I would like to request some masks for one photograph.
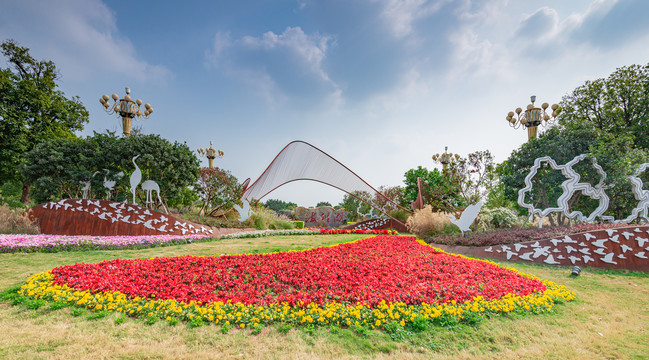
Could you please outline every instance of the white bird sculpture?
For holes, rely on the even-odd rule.
[[[132,192],[133,196],[133,204],[135,204],[135,201],[136,189],[140,182],[142,178],[142,173],[135,161],[140,155],[138,155],[134,157],[133,156],[132,161],[136,169],[131,175],[130,178],[130,186],[131,184],[130,191]]]
[[[462,213],[459,220],[453,215],[445,215],[450,218],[451,222],[457,226],[461,231],[463,237],[465,231],[471,231],[470,226],[476,218],[483,204],[482,200],[476,204],[469,205]]]
[[[83,186],[81,187],[82,193],[82,199],[86,199],[88,195],[89,190],[91,185],[91,182],[89,181],[80,181],[80,184]]]
[[[82,199],[87,199],[88,197],[89,190],[91,186],[91,181],[94,176],[100,172],[96,172],[91,175],[91,179],[87,181],[80,181],[80,183],[82,186],[81,191],[82,189]]]
[[[250,204],[247,199],[243,201],[243,207],[240,206],[236,204],[233,206],[234,208],[240,215],[239,221],[242,222],[246,220],[247,220],[250,215]]]
[[[162,204],[164,209],[167,214],[169,212],[161,199],[160,194],[160,188],[158,184],[154,181],[152,180],[147,180],[143,182],[142,181],[141,188],[146,191],[146,199],[145,203],[146,205],[155,203],[154,202],[152,196],[152,191],[156,191],[158,201]]]
[[[107,173],[104,177],[104,181],[103,185],[107,190],[107,195],[106,200],[110,199],[111,195],[111,192],[116,184],[116,181],[112,180],[108,180],[106,176],[110,173],[109,172],[108,168],[103,170]],[[116,174],[116,176],[119,180],[124,174],[124,173],[120,171],[120,172]]]

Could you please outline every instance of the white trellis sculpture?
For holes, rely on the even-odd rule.
[[[645,221],[649,221],[649,190],[643,190],[644,185],[642,180],[639,176],[642,172],[646,171],[649,166],[649,163],[644,163],[638,167],[633,175],[627,177],[631,183],[635,199],[638,200],[638,204],[627,218],[619,220],[614,219],[612,216],[603,216],[602,219],[616,223],[629,222],[634,220],[639,217],[643,218]]]
[[[585,222],[592,222],[598,217],[606,221],[610,221],[615,223],[630,222],[640,217],[649,222],[649,190],[644,190],[642,181],[638,175],[649,168],[649,163],[642,164],[633,175],[629,176],[635,198],[639,201],[638,205],[627,218],[618,221],[612,216],[603,216],[609,206],[609,198],[605,191],[604,181],[607,175],[595,158],[591,158],[593,166],[601,177],[600,182],[595,186],[585,182],[580,182],[581,176],[573,169],[574,165],[586,158],[587,154],[580,154],[564,165],[558,165],[551,157],[546,156],[535,159],[534,164],[524,181],[526,186],[519,190],[518,202],[520,206],[528,209],[531,221],[535,214],[540,215],[539,227],[543,226],[541,219],[553,212],[560,212],[569,218]],[[557,201],[557,207],[549,207],[545,209],[536,209],[534,205],[525,203],[525,194],[532,190],[532,178],[536,175],[538,170],[544,162],[548,163],[552,169],[561,171],[566,179],[561,185],[563,192]],[[599,206],[587,217],[580,211],[570,211],[568,202],[578,190],[591,198],[599,201]]]

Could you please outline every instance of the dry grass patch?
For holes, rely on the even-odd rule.
[[[445,228],[452,225],[449,218],[443,214],[438,212],[433,212],[431,205],[426,205],[423,209],[414,211],[416,212],[409,217],[406,223],[408,230],[415,234],[419,239],[425,239],[437,234],[444,232]]]
[[[38,224],[30,220],[26,212],[21,209],[12,209],[6,205],[0,205],[0,234],[40,234],[40,229]]]

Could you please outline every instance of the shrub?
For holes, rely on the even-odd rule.
[[[18,208],[22,209],[26,209],[28,206],[19,202],[22,194],[22,185],[20,182],[12,181],[8,181],[0,186],[0,204],[5,204],[14,209]]]
[[[409,230],[417,236],[418,238],[425,239],[437,234],[445,232],[445,229],[449,229],[446,224],[450,224],[450,220],[441,213],[434,213],[431,206],[427,205],[424,209],[415,211],[413,215],[409,217],[406,224]]]
[[[291,229],[295,228],[295,224],[287,217],[283,215],[278,215],[273,211],[262,207],[260,208],[256,208],[252,211],[254,211],[248,219],[243,223],[248,227],[253,227],[259,230],[268,229]]]
[[[398,221],[406,222],[409,216],[409,213],[406,211],[401,209],[397,209],[389,212],[389,215],[395,219],[400,220]]]
[[[488,209],[483,208],[478,219],[477,229],[483,230],[518,227],[522,226],[523,221],[520,221],[515,212],[509,208],[501,207]]]
[[[459,235],[440,234],[434,235],[424,238],[427,243],[431,243],[447,245],[480,246],[502,245],[562,237],[568,235],[579,233],[611,228],[628,226],[628,224],[581,224],[568,227],[547,227],[539,228],[535,227],[504,230],[495,230],[487,232],[465,232],[466,238]]]
[[[31,221],[26,213],[19,209],[12,209],[6,205],[0,205],[0,233],[9,234],[40,234],[40,229],[37,223]]]
[[[295,228],[299,229],[303,229],[305,225],[304,221],[298,220],[294,220],[293,223],[295,224]]]
[[[241,228],[246,226],[240,223],[238,220],[240,216],[238,212],[233,209],[229,211],[224,211],[223,213],[215,215],[199,215],[200,208],[192,208],[186,212],[172,212],[172,215],[176,216],[176,217],[207,226],[223,228]]]

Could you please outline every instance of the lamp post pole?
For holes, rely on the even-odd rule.
[[[543,103],[540,108],[535,106],[536,96],[531,96],[531,104],[527,105],[525,112],[519,107],[514,111],[509,112],[506,118],[510,126],[516,129],[520,128],[522,126],[528,129],[528,140],[538,137],[538,126],[542,125],[546,126],[553,123],[556,119],[560,111],[558,104],[549,105],[548,103]],[[552,111],[549,115],[546,109],[551,108]]]
[[[222,158],[224,154],[224,150],[217,150],[212,147],[213,145],[211,141],[210,142],[210,147],[208,148],[201,148],[197,149],[197,152],[202,156],[203,156],[207,157],[209,164],[209,168],[213,168],[213,165],[214,159],[218,158]]]
[[[153,109],[149,103],[144,104],[145,110],[143,113],[141,110],[142,100],[138,99],[133,101],[130,96],[130,88],[125,88],[126,92],[125,98],[119,99],[118,95],[113,93],[111,97],[105,94],[100,98],[100,102],[108,114],[116,114],[117,116],[122,118],[123,132],[124,136],[130,136],[131,130],[132,120],[140,118],[148,119],[149,115],[153,112]],[[110,105],[110,99],[112,97],[114,103]]]
[[[447,152],[449,146],[445,146],[445,152],[441,154],[436,154],[432,156],[432,158],[435,162],[439,162],[442,164],[443,168],[443,173],[445,174],[447,170],[447,166],[454,160],[452,159],[458,160],[460,156],[457,154],[455,154]]]

